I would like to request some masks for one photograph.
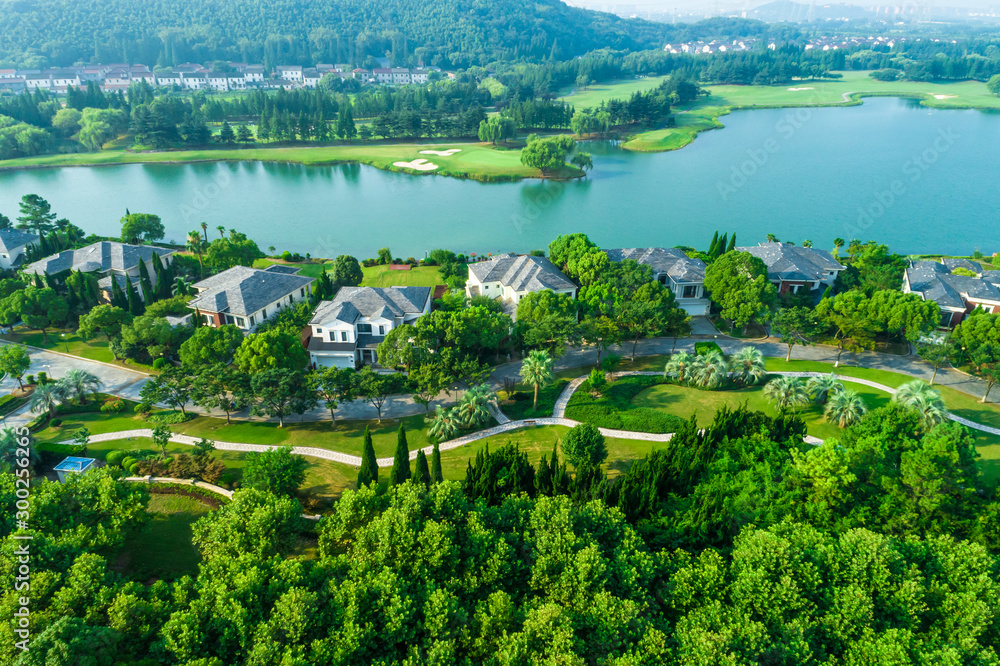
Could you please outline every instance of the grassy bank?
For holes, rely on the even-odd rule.
[[[473,143],[444,144],[390,143],[374,143],[353,145],[227,148],[192,150],[174,150],[155,152],[131,152],[124,150],[107,150],[98,152],[50,155],[0,161],[0,169],[163,163],[184,163],[214,161],[260,161],[297,163],[309,166],[333,165],[347,163],[362,163],[381,169],[417,175],[440,175],[484,181],[513,181],[528,178],[542,178],[541,171],[520,164],[520,150],[513,147],[508,149]],[[395,165],[423,159],[437,166],[432,171]],[[574,178],[584,175],[578,168],[567,166],[553,177]],[[458,148],[457,153],[445,156],[424,153],[420,151],[444,151]]]

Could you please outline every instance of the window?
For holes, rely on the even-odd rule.
[[[316,332],[319,336],[320,335],[323,333],[323,329],[321,327],[317,327]]]
[[[359,323],[356,327],[358,334],[365,333],[372,333],[372,328],[370,324]]]
[[[379,330],[379,334],[380,336],[384,336],[385,334],[385,326],[383,325],[379,325],[378,330]]]
[[[262,319],[263,320],[267,318],[267,312],[266,308],[264,308],[261,313]]]
[[[683,298],[696,298],[698,289],[697,286],[692,285],[688,285],[683,287]]]
[[[249,318],[250,325],[251,327],[256,325],[254,324],[256,324],[254,315]]]
[[[300,291],[300,296],[305,297],[305,288],[302,288]]]
[[[246,323],[245,319],[241,317],[237,317],[236,320],[236,325],[241,328],[245,328],[246,327]]]
[[[214,321],[212,317],[211,316],[206,314],[207,315],[203,315],[204,320],[207,325],[212,326],[214,325]]]
[[[293,303],[293,297],[291,294],[288,298],[288,300],[289,304]]]
[[[348,334],[346,331],[342,331],[341,334],[341,341],[343,342],[347,342],[348,340]]]

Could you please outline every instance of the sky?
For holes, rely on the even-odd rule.
[[[637,11],[653,11],[691,13],[697,12],[716,13],[726,10],[734,10],[749,9],[766,3],[771,0],[567,0],[567,4],[595,9],[605,9],[615,5],[629,5]],[[1000,13],[1000,0],[897,0],[893,2],[881,2],[869,0],[860,0],[853,2],[827,2],[819,3],[808,0],[797,0],[802,4],[849,4],[870,8],[882,6],[955,7],[968,8],[976,10],[994,9]]]

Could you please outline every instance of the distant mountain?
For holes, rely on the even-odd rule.
[[[0,0],[0,66],[66,65],[77,61],[134,62],[165,65],[221,59],[278,64],[361,62],[368,56],[391,56],[393,63],[456,66],[483,65],[496,60],[568,58],[599,48],[640,49],[659,47],[665,40],[670,26],[571,7],[557,0],[259,0]]]
[[[746,12],[746,17],[769,22],[806,22],[816,20],[857,19],[865,19],[874,17],[875,13],[855,5],[845,4],[806,4],[795,2],[791,0],[775,0]]]

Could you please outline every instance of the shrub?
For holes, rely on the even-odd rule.
[[[128,471],[133,475],[141,475],[141,467],[143,463],[139,462],[134,462],[128,467]]]
[[[106,457],[106,463],[109,465],[120,465],[127,457],[127,452],[122,450],[113,450],[108,453]]]
[[[291,252],[286,250],[280,255],[282,260],[287,262],[292,260],[292,256]]]
[[[130,470],[132,466],[139,462],[136,458],[130,455],[126,455],[120,462],[120,464],[123,469]],[[118,451],[114,451],[108,454],[108,463],[111,464],[111,460],[110,459],[111,453],[118,453]]]
[[[31,374],[30,374],[25,377],[25,383],[29,385],[32,385],[36,383],[35,380],[35,375]]]
[[[183,423],[195,417],[195,414],[184,414],[180,412],[167,412],[153,415],[148,418],[148,422],[158,425],[170,425]]]
[[[598,427],[659,434],[675,432],[684,419],[650,408],[640,408],[633,405],[632,400],[640,393],[646,389],[665,382],[661,377],[636,375],[621,377],[615,382],[606,386],[602,395],[596,397],[591,393],[589,381],[584,381],[571,398],[566,411],[566,417],[580,422],[592,424]]]
[[[154,370],[161,370],[169,364],[165,358],[160,357],[153,360],[152,366]]]
[[[53,427],[58,427],[62,425],[62,419],[58,418],[55,418],[51,420],[50,425]]]
[[[153,405],[148,402],[141,402],[136,404],[133,411],[137,414],[145,415],[150,413],[153,409]]]
[[[109,398],[100,406],[100,411],[104,413],[109,413],[116,414],[121,412],[125,409],[125,404],[123,400],[119,398]]]
[[[586,465],[600,465],[607,457],[607,450],[604,436],[594,424],[582,423],[574,427],[568,432],[561,448],[572,464],[578,469]]]
[[[695,353],[699,356],[706,355],[713,351],[718,351],[721,355],[722,351],[718,344],[713,341],[700,341],[695,343]]]
[[[40,371],[38,374],[38,385],[46,385],[49,381],[48,374],[44,371]]]

